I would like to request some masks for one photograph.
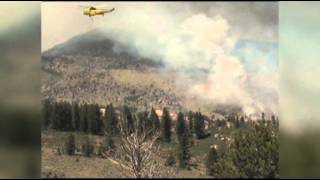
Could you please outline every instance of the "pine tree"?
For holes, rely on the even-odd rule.
[[[164,108],[163,110],[161,124],[162,122],[162,140],[165,142],[170,143],[171,141],[171,121],[172,121],[168,110],[166,109],[168,108]]]
[[[124,121],[126,122],[124,122],[126,125],[127,131],[130,133],[134,132],[133,131],[134,124],[133,117],[128,106],[124,106],[123,109]]]
[[[66,131],[70,130],[71,120],[71,111],[67,108],[69,108],[67,102],[58,102],[56,106],[57,113],[58,117],[57,118],[59,122],[59,126],[58,130]]]
[[[65,111],[66,115],[65,113],[67,125],[66,129],[67,131],[71,131],[72,129],[72,107],[71,103],[67,102],[65,102]]]
[[[235,139],[232,145],[234,150],[233,161],[238,170],[240,174],[240,178],[278,178],[278,167],[279,155],[278,151],[279,145],[277,132],[273,132],[273,129],[265,126],[264,124],[256,124],[258,125],[251,126],[246,130],[238,131],[235,135]]]
[[[160,129],[160,122],[159,118],[154,109],[155,108],[152,108],[150,114],[150,119],[153,125],[154,130],[157,131]]]
[[[67,140],[66,145],[66,150],[68,155],[74,155],[76,147],[75,138],[74,134],[70,134]]]
[[[235,126],[237,129],[240,128],[240,119],[237,117],[235,120]]]
[[[49,99],[46,99],[42,101],[42,113],[44,121],[43,122],[43,126],[44,128],[48,128],[49,127],[51,122],[50,123],[50,118],[52,111],[52,107],[51,103]]]
[[[92,104],[88,104],[87,109],[86,118],[87,116],[87,125],[88,127],[87,132],[89,133],[93,133],[94,117],[93,106]]]
[[[143,112],[139,112],[138,114],[137,112],[137,121],[138,125],[137,123],[138,132],[139,134],[143,132],[144,132],[144,131],[146,127],[146,117],[144,113]]]
[[[261,114],[261,119],[263,124],[265,124],[266,123],[265,114],[263,111]]]
[[[193,111],[189,111],[188,115],[189,127],[190,135],[192,135],[194,131],[194,116],[192,112]]]
[[[61,115],[62,117],[62,112],[61,103],[57,102],[56,101],[54,108],[54,119],[53,119],[55,122],[55,129],[58,130],[62,130],[63,126],[63,121]]]
[[[217,151],[215,147],[211,147],[209,152],[207,156],[206,163],[207,175],[212,176],[216,175],[215,174],[215,168],[214,168],[216,163],[218,162],[218,157],[219,159]]]
[[[59,110],[60,108],[57,102],[54,102],[52,105],[52,112],[50,118],[50,122],[52,122],[52,128],[56,130],[59,130],[61,128],[60,123],[60,118],[59,114],[60,116]]]
[[[142,129],[145,130],[150,130],[152,127],[152,122],[148,117],[148,113],[144,111],[143,112],[139,112],[138,115],[139,121],[141,121]]]
[[[80,117],[79,123],[80,121],[79,129],[83,132],[87,132],[88,130],[88,125],[87,114],[87,110],[88,106],[86,103],[80,106],[80,110],[79,119]]]
[[[180,139],[183,135],[184,134],[187,127],[186,126],[183,113],[181,112],[178,113],[178,114],[176,126],[176,130],[177,138]]]
[[[276,119],[274,114],[273,116],[272,114],[271,119],[273,126],[276,126],[277,122],[276,124]]]
[[[113,135],[115,135],[118,131],[118,121],[116,115],[115,110],[112,104],[111,104],[106,107],[106,111],[104,124],[105,130],[106,130],[108,134]]]
[[[238,170],[234,164],[232,159],[232,155],[230,152],[232,151],[225,151],[220,155],[217,154],[216,148],[212,147],[214,148],[211,148],[208,154],[206,161],[206,165],[207,175],[211,176],[214,178],[222,179],[227,178],[233,178],[231,179],[238,178],[239,180],[240,176]]]
[[[93,109],[94,109],[95,118],[95,122],[94,125],[95,123],[94,133],[97,134],[102,134],[102,118],[99,105],[95,104]]]
[[[87,114],[88,122],[88,131],[91,133],[96,134],[100,134],[101,132],[101,123],[99,106],[95,104],[92,104],[88,106]]]
[[[78,131],[79,130],[80,120],[80,114],[79,105],[77,103],[73,103],[72,106],[72,130]]]
[[[204,138],[205,137],[205,133],[204,130],[205,126],[203,117],[200,112],[197,112],[195,115],[194,130],[196,135],[198,139]]]
[[[244,124],[245,123],[244,116],[241,116],[240,120],[241,124]]]
[[[183,169],[185,168],[189,168],[189,162],[191,157],[190,152],[190,144],[188,131],[186,128],[183,133],[179,139],[178,152],[179,167]]]

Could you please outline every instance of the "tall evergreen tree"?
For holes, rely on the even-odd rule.
[[[212,176],[216,175],[215,174],[215,165],[218,161],[218,155],[217,151],[215,147],[211,147],[209,152],[207,156],[206,163],[207,175]]]
[[[101,121],[100,116],[100,111],[99,106],[95,104],[92,104],[88,106],[87,114],[88,124],[88,131],[94,134],[100,134],[101,132],[101,124],[103,124],[99,121]]]
[[[66,130],[68,131],[72,130],[72,107],[71,103],[67,102],[66,101],[65,106],[66,116],[67,126]]]
[[[241,124],[244,124],[245,122],[244,116],[241,116],[240,120]]]
[[[179,112],[178,115],[176,125],[176,133],[179,140],[182,136],[183,136],[185,132],[187,127],[186,126],[183,113],[181,112]]]
[[[190,134],[192,135],[194,131],[194,116],[192,111],[189,111],[188,115],[189,129]]]
[[[154,109],[155,108],[152,108],[150,114],[150,119],[153,125],[154,130],[158,131],[160,128],[160,122],[159,118]]]
[[[71,128],[72,115],[71,112],[71,107],[70,103],[66,102],[59,102],[58,105],[58,110],[60,122],[60,128],[58,129],[65,131],[69,131]]]
[[[53,102],[55,103],[52,103],[52,112],[50,116],[50,121],[52,124],[52,128],[56,130],[60,129],[60,122],[59,111],[59,107],[57,102]]]
[[[200,112],[196,112],[195,117],[194,126],[194,130],[198,139],[200,139],[204,137],[205,137],[204,127],[205,129],[204,119],[201,113]]]
[[[170,143],[171,141],[171,128],[172,124],[171,124],[172,122],[169,112],[167,108],[164,108],[163,110],[161,124],[162,124],[161,129],[162,127],[162,140],[165,142]]]
[[[86,115],[87,119],[87,128],[88,126],[87,132],[89,133],[93,133],[93,132],[94,126],[93,128],[94,122],[94,120],[95,116],[94,118],[93,106],[92,104],[88,104],[87,109]]]
[[[237,117],[235,120],[235,126],[237,129],[240,128],[240,119]]]
[[[52,111],[52,107],[51,103],[49,99],[46,99],[42,101],[42,112],[43,120],[44,120],[42,124],[44,128],[48,128],[49,127],[51,122],[50,123],[50,118]]]
[[[254,126],[250,126],[247,130],[241,130],[236,132],[234,141],[232,145],[234,152],[233,159],[234,163],[238,170],[240,174],[240,178],[278,178],[278,172],[279,164],[278,166],[279,157],[278,148],[279,148],[277,132],[271,128],[267,127],[263,124],[255,124]]]
[[[70,134],[68,137],[66,144],[66,150],[68,155],[74,155],[76,147],[76,143],[74,134]]]
[[[153,121],[149,118],[148,113],[147,111],[142,112],[144,113],[145,121],[145,127],[148,131],[152,131],[153,129]]]
[[[134,124],[133,117],[128,106],[124,106],[123,109],[124,122],[126,125],[127,131],[130,133],[132,133],[134,129],[132,128],[134,128]]]
[[[215,147],[212,147],[207,155],[206,164],[207,175],[211,176],[214,178],[222,179],[225,178],[232,178],[232,179],[236,178],[240,178],[240,175],[232,159],[232,155],[231,151],[226,150],[223,154],[218,155],[217,151]]]
[[[80,106],[80,112],[79,116],[80,120],[79,119],[80,125],[79,123],[79,128],[82,132],[86,132],[88,131],[88,127],[87,112],[88,106],[85,102],[84,104]]]
[[[113,135],[115,135],[118,131],[118,121],[115,110],[112,104],[108,105],[107,105],[106,109],[104,125],[105,129],[106,130],[108,134]]]
[[[56,102],[55,105],[54,111],[55,109],[54,115],[55,127],[56,130],[64,130],[62,131],[66,130],[67,123],[66,121],[67,117],[65,112],[65,107],[63,102]]]
[[[266,123],[265,114],[263,111],[261,114],[261,119],[263,124],[265,124]]]
[[[189,168],[189,162],[191,157],[190,150],[190,145],[188,129],[185,128],[179,139],[178,152],[179,167],[184,169],[185,168]]]
[[[273,126],[275,126],[277,124],[276,121],[275,115],[273,115],[272,114],[271,119]]]
[[[141,112],[139,112],[138,115],[139,120],[141,121],[142,129],[146,130],[150,130],[152,127],[152,122],[148,117],[148,113],[145,111]]]
[[[97,134],[102,134],[102,119],[99,105],[95,104],[94,107],[95,117],[96,115],[95,122],[95,126],[94,133]]]
[[[147,117],[145,113],[146,112],[140,112],[138,113],[137,114],[137,123],[138,133],[141,133],[147,130],[148,126],[147,128]]]
[[[80,121],[80,112],[78,103],[73,103],[72,106],[72,130],[79,131]]]

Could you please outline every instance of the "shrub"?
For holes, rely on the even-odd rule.
[[[90,137],[88,136],[87,136],[83,145],[82,146],[82,151],[83,155],[87,157],[91,157],[94,151],[94,146],[91,141],[92,141]]]
[[[174,156],[174,153],[172,152],[171,151],[165,162],[165,166],[174,166],[176,164],[176,160]]]

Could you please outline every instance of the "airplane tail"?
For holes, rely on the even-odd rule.
[[[116,9],[114,8],[111,9],[106,11],[109,13],[114,11]]]

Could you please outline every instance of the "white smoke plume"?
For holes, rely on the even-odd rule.
[[[245,63],[236,55],[232,52],[236,49],[236,45],[241,40],[259,36],[259,38],[252,38],[253,41],[259,40],[261,42],[264,36],[266,41],[277,39],[277,33],[276,29],[277,21],[277,15],[271,14],[277,11],[263,11],[264,7],[268,9],[275,4],[252,4],[248,3],[238,4],[238,7],[227,3],[176,3],[150,2],[111,2],[107,4],[116,9],[113,13],[100,17],[95,17],[94,25],[105,33],[107,37],[128,47],[124,50],[133,52],[140,56],[163,62],[167,68],[174,69],[182,73],[186,70],[195,74],[200,70],[207,72],[205,77],[199,79],[190,85],[187,91],[190,95],[198,97],[206,101],[211,101],[216,104],[235,104],[243,107],[244,112],[249,114],[264,111],[273,113],[277,113],[277,70],[270,70],[268,63],[263,64],[265,57],[256,57],[254,61]],[[256,66],[255,71],[247,70],[248,63],[251,66]],[[271,22],[272,26],[269,29],[265,24]],[[259,14],[259,12],[265,12],[265,14]],[[242,13],[243,9],[248,12]],[[90,22],[89,17],[86,23]],[[271,18],[267,18],[269,13]],[[266,56],[270,52],[265,52]]]
[[[161,3],[147,3],[142,5],[139,3],[126,6],[121,6],[108,22],[102,21],[97,21],[97,26],[104,31],[109,38],[133,48],[130,50],[137,52],[141,56],[164,61],[168,65],[175,68],[190,68],[188,67],[208,68],[208,64],[212,63],[215,57],[219,54],[224,54],[232,48],[234,40],[228,36],[229,25],[225,19],[219,15],[211,18],[203,14],[180,14],[176,16],[171,12]]]
[[[97,26],[104,31],[109,38],[129,46],[133,52],[137,52],[141,56],[162,61],[169,67],[179,70],[188,69],[204,69],[209,72],[206,77],[195,82],[188,91],[192,95],[198,96],[204,100],[213,102],[216,104],[234,104],[243,107],[243,111],[248,114],[266,111],[276,113],[277,105],[277,97],[272,97],[266,98],[267,91],[276,90],[276,78],[274,74],[270,73],[266,76],[266,74],[255,73],[248,74],[243,64],[238,57],[231,53],[239,36],[230,32],[233,28],[224,17],[219,14],[209,16],[207,13],[193,13],[187,8],[184,9],[176,5],[169,8],[167,4],[157,3],[147,3],[142,5],[138,3],[127,6],[118,5],[118,11],[110,18],[110,22],[98,21]],[[265,85],[262,82],[272,81],[273,85],[269,83]],[[275,92],[267,95],[273,96],[277,94]]]

